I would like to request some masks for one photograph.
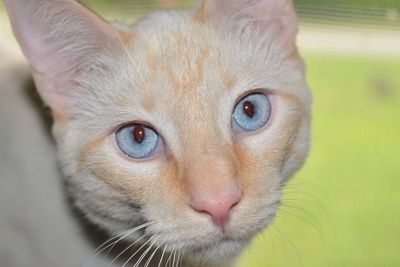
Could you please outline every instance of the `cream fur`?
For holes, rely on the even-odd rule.
[[[143,232],[136,232],[125,239],[136,240],[146,234],[142,240],[169,253],[176,249],[182,257],[182,266],[231,266],[235,257],[247,246],[253,236],[267,226],[273,219],[280,200],[282,185],[303,163],[308,152],[311,97],[305,78],[303,63],[297,54],[294,42],[297,23],[290,0],[279,6],[276,0],[249,1],[242,5],[236,0],[227,14],[223,8],[228,0],[219,0],[211,7],[207,1],[193,10],[155,12],[131,27],[128,33],[115,30],[72,0],[47,1],[43,0],[5,0],[6,4],[22,48],[34,69],[34,77],[41,95],[53,110],[55,118],[54,133],[58,148],[58,155],[69,190],[78,206],[89,219],[113,234],[118,234],[144,222],[152,222]],[[206,183],[210,191],[228,190],[223,186],[231,182],[239,187],[243,196],[240,202],[233,210],[224,234],[212,224],[208,216],[194,211],[190,206],[191,187]],[[144,161],[128,160],[121,155],[113,142],[113,134],[120,125],[134,121],[144,121],[154,126],[163,138],[163,146],[154,158]],[[233,131],[230,123],[233,108],[238,98],[252,89],[260,89],[272,96],[273,116],[268,126],[253,134],[238,134]],[[265,20],[264,14],[280,14],[272,20]],[[235,12],[242,12],[245,6],[246,16],[235,16]],[[31,15],[29,7],[36,10]],[[49,24],[56,21],[54,28]]]

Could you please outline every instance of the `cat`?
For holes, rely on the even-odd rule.
[[[303,164],[308,153],[312,97],[305,78],[305,67],[296,47],[297,22],[292,0],[204,0],[191,9],[153,12],[132,26],[108,23],[76,0],[4,0],[15,34],[30,65],[32,75],[41,98],[51,110],[54,121],[53,132],[58,151],[58,157],[68,191],[75,204],[88,219],[114,236],[110,244],[125,240],[138,247],[125,263],[134,260],[136,266],[176,264],[183,266],[234,266],[236,259],[254,236],[272,222],[278,209],[284,184]],[[96,253],[111,249],[105,243]]]

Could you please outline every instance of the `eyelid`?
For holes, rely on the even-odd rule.
[[[260,93],[264,94],[268,97],[272,94],[268,89],[262,88],[254,88],[256,89],[251,89],[242,93],[237,96],[233,106],[231,110],[231,114],[233,114],[234,111],[239,102],[245,97],[249,95],[254,94]]]
[[[131,125],[142,125],[152,129],[157,133],[160,133],[160,131],[150,123],[146,121],[136,120],[132,120],[132,121],[121,123],[120,123],[112,128],[111,133],[115,133],[119,131],[118,130],[123,128],[124,127]]]

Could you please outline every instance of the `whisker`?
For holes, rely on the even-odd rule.
[[[322,235],[322,232],[319,226],[318,226],[313,222],[297,214],[286,211],[288,210],[280,209],[279,212],[283,212],[285,214],[289,216],[291,216],[302,222],[304,222],[311,226],[321,235]]]
[[[326,211],[322,204],[321,203],[314,199],[302,198],[295,198],[289,197],[291,198],[286,197],[286,195],[285,195],[282,200],[282,202],[287,203],[300,203],[302,202],[311,204],[320,210],[324,212]]]
[[[138,265],[142,262],[145,257],[149,252],[153,246],[157,241],[160,237],[159,235],[156,239],[154,235],[153,236],[152,238],[153,240],[149,246],[145,251],[140,257],[137,262],[133,267],[138,267]]]
[[[169,266],[168,265],[171,259],[173,251],[175,250],[173,248],[173,250],[170,254],[165,265],[165,266]]]
[[[113,237],[106,241],[102,244],[94,251],[94,255],[89,258],[82,266],[86,266],[93,261],[94,258],[96,257],[105,250],[111,246],[112,246],[110,250],[109,250],[107,254],[112,250],[116,243],[137,231],[154,223],[156,222],[149,222],[142,224],[132,229],[128,230]],[[113,240],[117,240],[113,242],[112,243]]]
[[[179,267],[181,264],[180,260],[181,261],[182,260],[181,255],[181,248],[179,248],[178,251],[177,263],[177,267]]]
[[[157,267],[160,267],[164,256],[166,250],[168,246],[167,243],[164,247],[161,257],[159,263]]]
[[[272,233],[270,232],[272,232],[268,226],[268,230],[267,231],[269,235],[269,239],[270,237],[272,247],[275,247],[275,240]]]
[[[145,266],[143,267],[148,267],[151,261],[158,250],[162,244],[160,245],[156,245],[156,248],[149,258],[145,264]],[[156,241],[158,241],[158,240],[161,236],[160,234]]]
[[[289,195],[300,195],[306,197],[311,200],[316,202],[319,203],[321,202],[321,197],[327,194],[318,186],[316,186],[311,189],[309,186],[305,185],[300,186],[296,185],[289,184],[278,188],[280,189],[278,190],[282,192],[284,196]],[[315,193],[319,192],[318,193],[318,194]]]
[[[149,238],[150,239],[146,241],[140,248],[135,251],[136,252],[132,254],[122,266],[123,267],[125,267],[134,256],[144,247],[150,242],[151,242],[154,236],[153,236]]]
[[[288,183],[282,184],[279,186],[280,188],[284,187],[285,188],[289,188],[312,187],[314,189],[323,191],[323,187],[322,187],[318,184],[310,182],[295,182],[291,181]]]
[[[117,244],[117,243],[130,235],[134,233],[132,232],[130,233],[126,235],[125,235],[116,241],[114,242],[113,243],[111,247],[108,251],[106,255],[108,255],[113,249]],[[140,230],[139,228],[138,230]]]
[[[144,235],[128,246],[120,253],[117,255],[109,265],[109,267],[111,267],[114,262],[128,250],[132,247],[138,242],[144,238],[145,236],[146,238],[146,234]]]
[[[296,189],[282,188],[284,189],[280,190],[282,192],[284,200],[288,195],[293,196],[299,196],[304,197],[305,200],[320,202],[321,202],[320,197],[315,194],[302,189]]]
[[[281,237],[283,239],[287,241],[292,249],[295,253],[297,258],[299,259],[300,263],[300,265],[304,267],[304,262],[303,260],[300,252],[293,242],[288,236],[285,232],[276,225],[273,223],[269,224],[276,230]]]
[[[175,261],[176,251],[174,248],[173,254],[172,267],[175,267]]]
[[[117,235],[110,239],[106,241],[101,245],[99,247],[97,250],[102,248],[101,247],[105,245],[113,240],[125,235],[129,235],[129,234],[139,230],[152,224],[156,222],[147,222],[135,227],[136,228],[131,229]]]
[[[286,202],[282,202],[284,203],[281,203],[281,208],[285,208],[292,209],[301,213],[302,213],[308,217],[310,217],[313,221],[317,221],[315,217],[312,213],[305,209],[300,207],[295,206],[297,205],[287,204]]]

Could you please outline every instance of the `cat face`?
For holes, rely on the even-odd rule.
[[[13,16],[13,24],[24,51],[33,66],[33,74],[40,93],[53,112],[55,119],[54,134],[58,145],[60,161],[71,193],[77,206],[94,222],[113,233],[121,233],[146,222],[146,227],[128,235],[127,239],[141,239],[168,251],[176,248],[188,257],[202,262],[223,260],[238,254],[254,235],[272,222],[279,203],[283,183],[302,165],[308,151],[311,97],[304,77],[304,68],[294,45],[296,22],[291,2],[267,0],[251,1],[206,1],[193,10],[161,12],[152,14],[127,30],[114,29],[75,2],[36,0],[35,12],[48,11],[47,15],[37,22],[25,8],[19,1],[5,1]]]

